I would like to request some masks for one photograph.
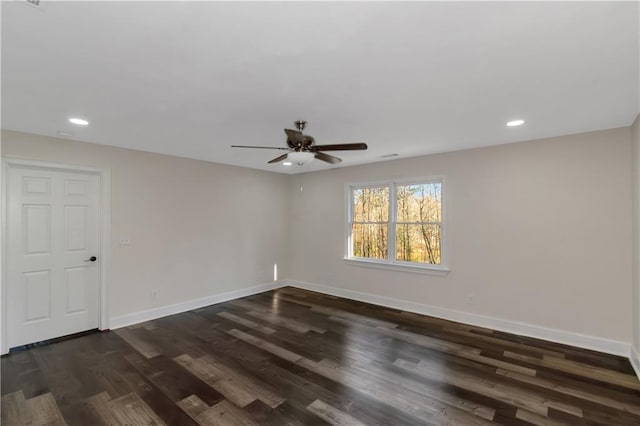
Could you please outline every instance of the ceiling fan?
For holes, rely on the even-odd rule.
[[[283,129],[287,136],[287,148],[283,147],[250,146],[238,145],[231,145],[231,147],[238,148],[248,148],[269,149],[286,150],[288,152],[267,162],[270,163],[276,163],[287,159],[299,165],[307,163],[316,158],[331,164],[341,163],[342,159],[325,153],[320,151],[362,150],[366,150],[368,146],[364,143],[354,143],[323,145],[316,145],[313,136],[303,134],[303,131],[307,124],[305,120],[297,120],[294,125],[299,130]]]

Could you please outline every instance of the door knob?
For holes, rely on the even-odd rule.
[[[92,256],[88,259],[83,261],[86,262],[94,262],[98,259],[97,258],[96,256]]]

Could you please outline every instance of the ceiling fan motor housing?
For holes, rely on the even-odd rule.
[[[292,139],[287,138],[287,143],[288,147],[297,151],[303,151],[307,150],[315,144],[315,139],[311,136],[307,135],[303,135],[303,139],[297,143],[294,142],[290,140]]]

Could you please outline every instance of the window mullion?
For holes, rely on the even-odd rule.
[[[392,263],[394,263],[397,257],[396,254],[396,226],[397,216],[396,195],[396,191],[395,184],[389,184],[389,217],[387,233],[388,237],[388,241],[387,245],[388,249],[388,260]]]
[[[348,193],[347,210],[348,219],[347,240],[346,254],[348,258],[353,256],[353,234],[354,212],[354,187],[349,187]]]

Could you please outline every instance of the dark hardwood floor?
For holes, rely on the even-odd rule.
[[[475,425],[494,424],[517,425],[640,425],[640,385],[627,359],[291,288],[285,288],[105,333],[97,333],[17,352],[2,357],[2,425],[255,425],[324,424],[355,425]]]

